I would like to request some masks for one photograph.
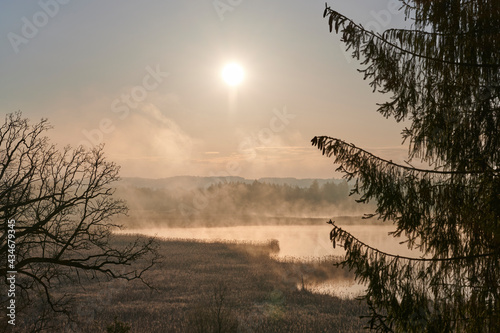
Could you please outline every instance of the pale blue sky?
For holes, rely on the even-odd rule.
[[[248,0],[194,1],[133,1],[129,0],[91,1],[10,1],[0,0],[0,105],[3,114],[20,110],[34,121],[46,116],[55,127],[49,134],[58,144],[105,143],[108,156],[122,166],[122,176],[163,177],[179,175],[232,175],[250,178],[273,176],[310,178],[334,176],[332,164],[310,145],[310,139],[317,134],[339,137],[387,157],[396,158],[400,154],[400,133],[403,126],[376,113],[376,103],[389,98],[374,94],[356,70],[357,64],[346,56],[339,45],[339,37],[329,33],[327,20],[322,17],[325,1],[252,1]],[[387,27],[401,24],[402,15],[390,14],[389,9],[394,0],[356,0],[331,2],[332,6],[366,26]],[[228,87],[219,77],[223,64],[235,60],[245,68],[246,78],[236,89]]]

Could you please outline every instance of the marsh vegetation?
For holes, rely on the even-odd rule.
[[[78,324],[65,321],[63,316],[49,318],[52,329],[67,329],[71,327],[78,332],[105,332],[107,327],[130,327],[129,332],[203,332],[217,331],[224,332],[362,332],[363,322],[359,317],[367,313],[367,307],[356,300],[339,298],[311,292],[309,286],[326,281],[337,280],[351,281],[353,277],[346,271],[332,266],[337,258],[333,257],[307,262],[274,260],[270,255],[276,251],[277,242],[259,243],[213,242],[209,243],[193,240],[159,241],[159,252],[163,255],[162,262],[148,271],[145,278],[154,289],[136,281],[127,283],[120,280],[100,281],[96,279],[82,281],[84,289],[75,294],[75,287],[71,285],[59,289],[59,293],[73,294],[73,310],[77,315]],[[36,327],[36,318],[25,315],[22,327]],[[116,237],[114,241],[125,244],[133,237],[122,235]],[[64,323],[65,327],[56,327]]]

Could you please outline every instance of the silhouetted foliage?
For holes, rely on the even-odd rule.
[[[24,320],[42,315],[37,309],[49,308],[53,312],[71,315],[69,295],[55,296],[54,290],[61,286],[74,285],[88,278],[106,278],[130,280],[142,279],[143,273],[155,263],[157,257],[154,240],[134,242],[118,246],[111,243],[113,228],[118,227],[111,219],[125,213],[126,209],[124,202],[114,199],[112,185],[118,178],[119,166],[105,159],[102,146],[86,152],[82,147],[74,149],[69,147],[59,150],[43,135],[50,127],[45,119],[33,125],[19,113],[6,115],[4,124],[0,126],[0,226],[3,231],[0,240],[0,274],[3,291],[6,281],[7,271],[17,271],[16,288],[16,302],[20,312],[23,308],[34,311],[28,316],[18,316]],[[11,240],[6,238],[15,230],[15,260],[7,262],[8,254],[12,254]],[[131,263],[141,261],[141,268],[126,269]],[[8,227],[8,221],[16,220],[13,227]],[[2,294],[0,303],[4,304],[6,294]],[[22,329],[31,330],[27,325]]]
[[[353,270],[359,281],[368,283],[365,298],[371,310],[369,328],[382,332],[495,332],[500,326],[500,179],[499,175],[500,139],[499,133],[500,79],[500,1],[437,0],[433,1],[401,1],[406,19],[412,22],[410,29],[390,29],[380,33],[370,31],[327,6],[323,15],[329,18],[330,29],[341,35],[341,39],[354,58],[362,60],[362,72],[374,90],[392,94],[390,101],[379,105],[378,111],[386,117],[394,117],[396,121],[407,120],[411,123],[401,134],[410,145],[408,166],[385,160],[340,139],[327,137],[316,137],[311,141],[324,155],[331,156],[348,179],[357,179],[352,192],[361,194],[360,203],[376,199],[377,207],[374,217],[395,222],[397,228],[393,235],[407,237],[408,247],[420,249],[425,255],[421,258],[408,258],[382,252],[365,244],[332,223],[331,240],[347,249],[344,265]],[[429,166],[417,169],[410,164],[413,158]]]

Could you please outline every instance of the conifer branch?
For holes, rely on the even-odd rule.
[[[328,14],[330,17],[329,24],[331,33],[333,29],[333,21],[335,21],[335,29],[337,33],[341,24],[344,31],[356,29],[363,34],[368,35],[393,48],[404,53],[418,58],[449,65],[485,68],[500,68],[500,64],[484,64],[472,63],[458,62],[437,58],[414,52],[404,48],[403,47],[392,42],[385,38],[383,34],[376,33],[370,30],[365,29],[363,26],[356,23],[352,20],[327,6],[324,13],[325,18]],[[392,29],[392,31],[406,31],[399,29]]]
[[[335,221],[330,220],[326,223],[334,226],[330,234],[330,239],[333,243],[335,249],[336,241],[342,241],[343,239],[344,243],[347,239],[349,243],[354,242],[367,249],[378,254],[383,256],[412,261],[432,262],[443,261],[449,261],[466,260],[484,257],[498,256],[500,253],[500,249],[496,252],[484,253],[472,255],[443,258],[408,257],[408,256],[397,255],[382,251],[367,244],[363,242],[354,236],[350,233],[335,225]]]
[[[323,155],[330,157],[336,151],[335,145],[339,145],[349,147],[366,156],[367,158],[375,160],[385,164],[409,171],[413,171],[423,173],[428,173],[450,175],[456,174],[458,175],[477,174],[481,174],[489,172],[492,173],[499,173],[500,171],[496,169],[478,170],[469,170],[465,171],[447,170],[423,169],[396,163],[391,160],[386,160],[352,144],[339,139],[326,136],[316,136],[311,141],[313,146],[317,146],[318,149],[321,150]]]

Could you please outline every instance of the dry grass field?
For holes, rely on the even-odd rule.
[[[66,324],[60,328],[57,319],[50,331],[105,332],[345,332],[362,332],[363,323],[359,316],[366,314],[366,307],[357,300],[345,300],[308,291],[308,286],[324,281],[335,279],[353,279],[349,273],[332,266],[334,259],[306,263],[276,261],[270,255],[279,246],[274,242],[263,244],[212,243],[183,240],[161,240],[158,245],[163,257],[161,262],[148,272],[145,278],[155,289],[151,289],[138,281],[133,282],[92,280],[82,282],[84,289],[71,286],[60,288],[59,292],[72,293],[75,297],[73,309],[78,317],[78,322]],[[132,236],[119,236],[116,241],[126,243]]]

